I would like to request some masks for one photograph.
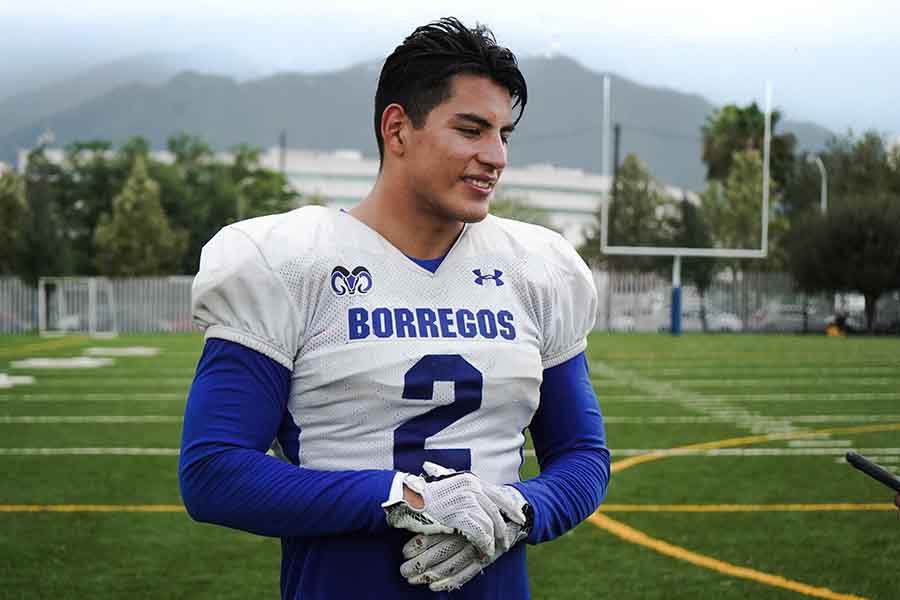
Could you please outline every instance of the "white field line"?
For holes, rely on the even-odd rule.
[[[887,377],[833,378],[826,380],[820,377],[800,378],[779,378],[739,379],[735,378],[729,379],[694,379],[672,380],[680,386],[700,388],[705,387],[775,387],[779,388],[788,387],[806,387],[825,384],[830,386],[891,385],[900,386],[900,376],[897,377]]]
[[[119,447],[96,447],[94,448],[0,448],[0,456],[102,456],[106,455],[123,456],[176,456],[180,453],[178,448],[141,448]]]
[[[671,456],[738,457],[828,456],[843,457],[846,449],[838,448],[735,448],[713,449],[678,449],[631,448],[627,449],[612,449],[611,454],[616,458],[655,453]],[[73,448],[0,448],[0,456],[177,456],[180,448],[102,447]],[[859,452],[869,457],[900,457],[900,448],[859,448]],[[534,449],[524,449],[524,455],[529,458],[535,458]]]
[[[131,347],[90,347],[85,349],[82,353],[88,356],[115,357],[152,357],[160,354],[160,348],[156,347],[136,346]]]
[[[788,442],[788,446],[794,448],[825,448],[829,447],[838,448],[849,448],[853,444],[848,440],[792,440]]]
[[[156,423],[180,423],[184,420],[181,416],[155,415],[24,415],[22,416],[0,416],[0,424],[87,424]],[[779,424],[782,419],[788,419],[794,422],[818,424],[827,423],[865,423],[890,422],[900,420],[900,415],[800,415],[775,418],[763,417],[756,421],[756,425]],[[720,416],[671,416],[627,417],[604,416],[605,423],[642,425],[655,424],[701,424],[733,423],[736,419],[731,414]],[[821,445],[823,442],[791,441],[790,445]]]
[[[113,365],[115,361],[111,358],[96,358],[80,356],[81,357],[49,358],[31,358],[13,361],[10,362],[10,367],[18,369],[93,369]]]
[[[0,373],[0,389],[8,389],[18,385],[30,385],[35,383],[35,378],[32,376],[11,376],[5,373]]]
[[[772,416],[764,415],[735,403],[726,397],[706,397],[699,391],[685,389],[693,382],[698,381],[720,385],[719,381],[697,380],[679,381],[677,385],[670,381],[658,381],[630,371],[616,368],[601,362],[592,362],[591,367],[594,373],[626,383],[640,391],[656,397],[667,398],[689,410],[704,416],[722,419],[754,434],[769,434],[779,432],[788,433],[798,431],[808,431],[809,427],[804,427],[802,423],[795,424],[790,418],[782,416]],[[732,383],[754,385],[756,381],[726,381],[728,385]]]
[[[177,400],[183,402],[186,398],[186,393],[182,392],[164,393],[125,393],[119,392],[99,393],[71,393],[59,392],[55,393],[25,394],[21,393],[0,394],[0,401],[5,399],[22,402],[63,402],[126,401],[130,402],[137,401]]]
[[[666,368],[642,370],[642,374],[649,377],[665,377],[683,375],[689,375],[693,378],[703,378],[707,376],[714,378],[724,375],[739,374],[738,379],[746,379],[748,374],[759,373],[763,379],[773,376],[786,376],[809,375],[832,376],[838,374],[857,375],[861,374],[870,375],[884,375],[889,376],[896,375],[900,369],[900,363],[893,365],[859,367],[855,366],[811,367],[802,367],[744,366],[718,369],[706,368],[689,369],[685,368]]]
[[[702,396],[696,395],[696,403],[708,402],[715,403],[728,401],[743,402],[798,402],[805,401],[828,402],[846,402],[870,400],[885,401],[891,401],[900,400],[900,392],[859,392],[855,393],[837,394],[795,393],[706,395]],[[680,399],[673,396],[654,396],[630,394],[618,395],[604,392],[601,385],[599,394],[601,402],[646,403],[672,402],[677,403]]]
[[[796,456],[830,456],[843,457],[846,452],[845,448],[749,448],[697,449],[661,449],[645,448],[611,449],[610,453],[615,458],[637,456],[651,453],[669,456],[737,457],[773,457]],[[900,448],[861,448],[857,450],[868,457],[881,456],[893,456],[900,457]],[[525,449],[525,455],[531,458],[535,457],[534,449]]]
[[[44,377],[38,376],[38,382],[44,385],[63,386],[69,388],[73,386],[110,387],[122,387],[136,385],[144,385],[151,388],[169,384],[176,384],[188,386],[191,382],[191,375],[180,377],[112,377],[103,375],[90,378],[78,377]]]
[[[86,377],[80,372],[74,376],[72,371],[49,371],[39,373],[40,381],[45,382],[56,382],[60,380],[72,381],[76,380],[91,381],[114,379],[147,379],[151,374],[155,378],[183,378],[192,379],[195,373],[195,369],[178,367],[164,368],[117,367],[117,366],[110,369],[98,372],[96,376]]]
[[[140,424],[163,423],[181,423],[183,418],[179,416],[147,415],[141,416],[109,415],[107,416],[0,416],[0,425],[5,424]]]
[[[605,416],[603,420],[607,423],[644,425],[651,424],[700,424],[733,423],[740,412],[734,415],[724,412],[716,416],[649,416],[645,417]],[[865,423],[892,422],[900,420],[900,415],[796,415],[777,417],[759,417],[758,422],[763,423],[777,422],[786,419],[796,423],[820,424],[825,423]]]

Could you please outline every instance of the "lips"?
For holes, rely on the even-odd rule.
[[[464,176],[463,181],[483,192],[488,192],[492,191],[497,182],[496,178],[485,176]]]

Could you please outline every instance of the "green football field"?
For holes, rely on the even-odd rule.
[[[593,335],[589,348],[593,380],[603,409],[613,461],[613,480],[601,510],[572,532],[551,543],[528,549],[534,599],[717,599],[772,598],[899,599],[900,521],[889,491],[843,462],[845,450],[854,448],[895,472],[900,471],[900,339],[741,335]],[[176,468],[184,400],[203,341],[199,335],[122,336],[117,339],[0,337],[0,402],[0,598],[139,598],[234,599],[278,597],[279,541],[192,522],[180,507]],[[83,357],[93,348],[158,347],[157,356],[113,358],[115,364],[94,368],[16,368],[11,362],[25,359]],[[527,455],[522,477],[536,474],[536,461]]]

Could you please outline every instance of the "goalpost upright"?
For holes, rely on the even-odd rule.
[[[612,176],[610,144],[611,118],[610,92],[611,82],[609,75],[603,75],[603,108],[601,169],[610,184],[605,197],[601,202],[601,250],[606,255],[652,256],[673,256],[671,308],[671,333],[678,336],[681,332],[681,257],[739,258],[762,259],[767,257],[769,205],[769,182],[771,127],[772,85],[766,83],[765,96],[765,118],[763,152],[761,226],[761,243],[759,249],[699,248],[685,247],[621,246],[608,246],[608,230],[609,204],[611,200]]]

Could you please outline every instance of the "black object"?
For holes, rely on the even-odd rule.
[[[863,456],[853,451],[848,451],[846,455],[847,462],[853,466],[881,483],[897,492],[900,492],[900,477],[896,476],[880,466],[872,462]]]

